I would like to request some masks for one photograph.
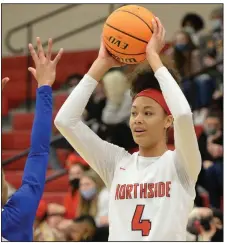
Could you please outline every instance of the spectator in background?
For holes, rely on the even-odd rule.
[[[202,57],[203,65],[206,67],[212,66],[217,62],[223,60],[223,9],[222,7],[213,10],[210,15],[210,33],[201,37],[200,40],[200,46]]]
[[[216,209],[212,209],[213,213],[213,217],[214,223],[216,227],[216,232],[214,236],[212,237],[212,241],[215,242],[223,242],[224,235],[222,234],[224,233],[223,230],[223,212],[220,210]]]
[[[116,145],[123,147],[127,150],[133,149],[138,146],[134,142],[132,136],[129,126],[129,120],[131,109],[132,99],[130,95],[130,84],[125,74],[119,69],[115,69],[110,71],[104,76],[103,81],[106,94],[107,98],[106,106],[103,110],[102,117],[103,122],[108,125],[109,135],[109,141]]]
[[[73,152],[74,150],[73,148],[64,137],[60,134],[59,134],[54,137],[56,139],[50,146],[50,156],[49,163],[52,169],[55,170],[60,170],[64,169],[63,164],[62,166],[61,162],[58,157],[56,149],[64,149],[70,152]]]
[[[207,185],[207,189],[209,193],[211,206],[217,208],[221,209],[221,201],[223,197],[223,182],[224,184],[223,177],[223,172],[224,174],[223,165],[223,135],[221,134],[216,138],[213,137],[210,141],[208,138],[208,145],[207,143],[208,148],[208,152],[210,153],[213,158],[213,160],[209,168],[207,168],[206,173]]]
[[[220,208],[221,197],[223,196],[223,142],[222,119],[222,113],[215,110],[211,110],[208,115],[204,123],[204,130],[198,140],[199,147],[203,163],[203,166],[199,175],[198,179],[197,184],[205,188],[209,193],[210,198],[210,202],[213,207]]]
[[[211,12],[210,16],[211,26],[211,28],[213,32],[223,32],[223,7],[220,7],[215,9]]]
[[[178,31],[175,36],[174,44],[173,57],[174,62],[177,69],[181,76],[184,77],[189,76],[198,72],[201,70],[200,56],[200,52],[199,51],[192,41],[192,40],[189,34],[185,31]]]
[[[90,215],[90,216],[94,217],[95,221],[98,227],[99,226],[108,225],[108,212],[109,194],[107,188],[105,187],[103,182],[96,172],[94,170],[90,169],[90,170],[85,172],[82,177],[80,181],[80,189],[79,187],[80,194],[77,212],[78,217],[86,215]]]
[[[207,208],[205,207],[197,207],[192,210],[192,211],[189,216],[188,224],[187,226],[187,230],[191,235],[191,236],[192,241],[210,241],[214,242],[218,241],[219,242],[223,241],[223,214],[220,210]],[[192,235],[196,236],[193,239]]]
[[[66,160],[66,168],[70,169],[69,170],[70,172],[72,168],[73,170],[73,166],[76,166],[78,163],[84,166],[86,171],[89,167],[88,163],[74,151],[73,153],[69,154]]]
[[[210,17],[210,33],[201,37],[200,40],[200,47],[201,53],[202,63],[204,67],[210,67],[216,64],[216,63],[220,63],[216,68],[216,69],[212,71],[212,72],[216,79],[216,87],[215,91],[213,95],[213,99],[221,104],[222,104],[223,94],[223,63],[221,63],[223,59],[223,8],[221,7],[216,9],[215,9],[211,12]]]
[[[54,241],[55,239],[54,235],[50,227],[47,223],[47,203],[43,200],[41,200],[39,204],[39,206],[36,213],[36,216],[33,227],[34,229],[34,236],[33,241]]]
[[[194,112],[195,124],[202,124],[208,111],[207,107],[211,104],[212,100],[212,96],[215,89],[215,82],[208,74],[196,75],[202,68],[200,57],[200,52],[196,46],[194,45],[190,36],[186,31],[180,31],[176,34],[174,44],[175,44],[172,56],[176,67],[182,78],[182,83],[181,83],[183,91]],[[196,76],[193,78],[189,76],[195,75]]]
[[[64,137],[60,134],[59,134],[54,137],[56,140],[51,144],[50,149],[50,158],[49,163],[52,169],[55,170],[62,170],[63,168],[57,154],[56,150],[59,149],[65,149],[71,152],[75,151],[74,150],[72,147]],[[81,74],[76,73],[67,77],[66,81],[61,88],[63,90],[67,89],[67,92],[70,94],[76,85],[78,85],[78,84],[83,77]]]
[[[106,96],[104,91],[103,84],[101,81],[97,86],[94,92],[90,98],[86,107],[84,114],[84,120],[87,125],[101,138],[103,139],[107,139],[107,127],[104,122],[103,124],[102,118],[101,120],[103,110],[106,104]]]
[[[67,88],[67,90],[69,93],[70,94],[74,88],[78,85],[80,81],[83,77],[83,75],[76,73],[73,74],[67,77],[66,81],[63,86],[63,88]]]
[[[78,205],[79,201],[79,190],[80,180],[84,173],[88,168],[88,166],[86,162],[79,156],[74,155],[70,155],[67,160],[67,167],[69,168],[68,173],[69,182],[70,188],[64,199],[63,206],[64,204],[65,210],[65,218],[68,219],[74,219],[77,214]]]
[[[64,221],[65,208],[61,205],[55,204],[56,203],[51,203],[47,204],[44,200],[41,200],[36,214],[36,218],[34,224],[34,241],[64,241],[66,240],[64,230],[63,232],[61,225],[63,224],[67,224],[67,228],[71,222],[69,222],[69,221],[65,223]]]
[[[193,13],[188,13],[182,18],[181,23],[181,28],[190,35],[193,42],[197,47],[199,45],[199,41],[201,32],[201,30],[203,30],[205,26],[204,22],[201,16],[197,14]]]
[[[54,235],[55,239],[54,241],[66,241],[67,228],[72,224],[72,221],[64,218],[65,214],[65,207],[61,205],[53,203],[49,203],[48,206],[48,215],[47,222],[51,229]]]
[[[33,227],[34,231],[34,241],[52,241],[56,240],[54,235],[50,227],[47,222],[48,212],[48,206],[45,200],[41,199],[36,213],[36,216]]]
[[[46,218],[47,214],[47,204],[45,200],[41,199],[39,203],[39,204],[38,208],[36,212],[36,216],[33,227],[34,227],[34,231]]]
[[[70,226],[68,230],[69,234],[68,241],[75,241],[79,242],[83,241],[102,242],[107,242],[109,233],[108,227],[97,228],[94,220],[93,217],[92,217],[88,215],[84,215],[73,220],[73,224]]]
[[[219,137],[222,133],[222,114],[220,111],[212,110],[211,110],[207,116],[204,122],[203,128],[204,128],[202,133],[198,140],[199,147],[202,159],[202,161],[212,161],[214,160],[213,156],[209,153],[207,144],[208,142],[208,140],[212,140]],[[206,164],[205,167],[207,167]]]
[[[223,60],[223,8],[221,7],[222,8],[214,9],[211,13],[210,18],[212,25],[212,31],[214,42],[215,42],[216,56],[215,55],[216,62],[220,62],[218,61]]]
[[[72,224],[69,228],[68,233],[69,231],[68,241],[74,241],[78,242],[85,241],[91,241],[93,237],[95,234],[96,229],[96,225],[94,220],[93,217],[92,217],[88,215],[85,215],[74,219]]]

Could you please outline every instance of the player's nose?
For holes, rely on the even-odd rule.
[[[144,120],[143,115],[141,113],[137,113],[139,114],[134,118],[134,124],[139,125],[137,124],[142,124]]]

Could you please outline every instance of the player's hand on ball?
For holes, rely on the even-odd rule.
[[[7,77],[6,77],[2,79],[2,90],[3,90],[6,84],[10,79]]]
[[[97,59],[95,61],[92,65],[87,74],[99,82],[108,70],[114,67],[122,66],[123,64],[119,62],[110,55],[105,46],[103,41],[103,37],[101,37],[101,41],[100,48]]]
[[[105,46],[102,38],[104,37],[101,37],[101,41],[99,53],[98,55],[98,59],[104,62],[107,67],[108,65],[108,68],[117,67],[122,66],[123,64],[119,62],[110,55]]]
[[[46,55],[44,52],[41,41],[39,37],[36,37],[37,41],[38,53],[35,51],[32,44],[29,44],[29,49],[32,57],[35,64],[35,68],[29,67],[28,69],[33,75],[37,81],[38,83],[38,87],[40,87],[44,85],[47,85],[52,86],[55,80],[56,76],[56,67],[63,53],[62,47],[53,61],[51,60],[52,50],[52,39],[48,39],[48,49]]]
[[[159,54],[163,48],[165,44],[165,36],[166,32],[162,24],[159,19],[160,18],[155,17],[155,19],[152,19],[153,33],[151,38],[148,44],[147,43],[146,53],[147,57],[148,57],[153,54]]]

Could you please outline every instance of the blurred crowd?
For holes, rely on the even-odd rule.
[[[202,166],[196,187],[195,207],[189,216],[188,227],[188,241],[223,241],[223,62],[223,8],[211,11],[209,22],[205,23],[199,15],[190,12],[184,16],[181,23],[181,29],[176,32],[172,41],[164,51],[163,55],[167,56],[173,63],[181,78],[179,83],[192,109],[198,138],[198,143],[202,158]],[[34,225],[34,241],[108,241],[108,210],[109,198],[108,191],[101,179],[77,153],[64,138],[60,138],[56,143],[52,145],[50,159],[52,168],[58,170],[63,169],[57,158],[56,148],[68,149],[70,153],[66,161],[65,166],[68,170],[69,189],[63,201],[62,205],[54,203],[47,204],[43,199],[40,203]],[[132,153],[138,149],[133,140],[128,124],[131,106],[130,85],[128,77],[132,67],[124,67],[110,70],[103,78],[90,99],[83,116],[84,122],[103,139],[122,147]],[[76,73],[69,76],[62,88],[70,93],[83,77]],[[210,31],[204,32],[205,25],[209,26]]]

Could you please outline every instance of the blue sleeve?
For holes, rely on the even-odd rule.
[[[19,230],[18,226],[22,227],[26,225],[28,228],[32,227],[38,206],[43,193],[45,182],[46,172],[48,165],[48,159],[52,125],[52,90],[50,86],[43,86],[37,89],[36,108],[31,137],[31,145],[30,152],[27,159],[22,180],[22,185],[12,196],[5,205],[2,212],[2,236],[10,241],[14,240],[18,241],[20,239],[13,239],[13,231]],[[30,239],[23,239],[26,241]]]

